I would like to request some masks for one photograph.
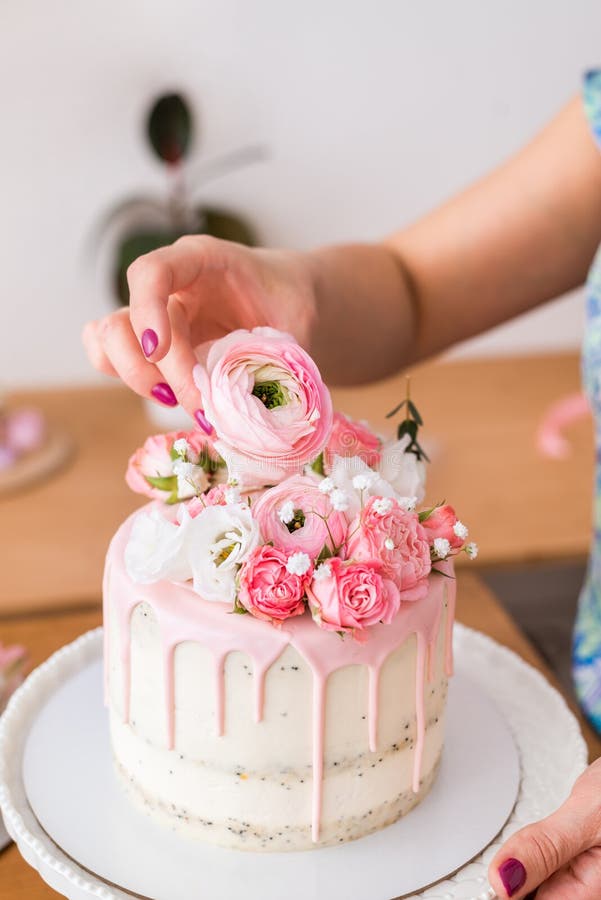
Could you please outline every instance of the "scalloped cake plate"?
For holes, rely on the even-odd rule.
[[[576,721],[561,697],[540,674],[511,652],[475,631],[455,626],[456,674],[450,688],[445,749],[439,776],[429,796],[407,818],[375,834],[349,844],[307,852],[283,854],[263,854],[227,850],[183,839],[156,825],[128,803],[113,773],[101,679],[102,630],[92,631],[62,649],[36,670],[13,697],[0,723],[0,803],[8,829],[24,857],[56,891],[74,900],[95,897],[105,900],[126,900],[134,896],[163,900],[186,900],[191,896],[213,900],[281,900],[283,883],[289,900],[390,900],[401,895],[428,900],[484,900],[493,896],[486,880],[487,863],[508,834],[551,811],[565,799],[574,781],[586,765],[586,748]]]

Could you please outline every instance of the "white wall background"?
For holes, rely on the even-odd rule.
[[[164,190],[163,173],[141,139],[143,115],[152,97],[172,87],[181,87],[192,97],[202,121],[197,156],[215,154],[255,140],[269,145],[271,160],[215,182],[206,191],[207,199],[233,205],[258,222],[264,242],[301,247],[349,239],[374,239],[424,212],[502,160],[524,142],[578,89],[582,70],[601,61],[601,4],[596,0],[453,0],[371,0],[245,0],[97,0],[83,4],[77,0],[3,0],[0,11],[0,381],[6,385],[55,383],[93,379],[78,338],[83,321],[112,309],[101,262],[93,265],[85,259],[85,239],[103,211],[114,201],[141,189]],[[506,352],[576,346],[582,329],[582,297],[572,296],[471,343],[460,352]]]

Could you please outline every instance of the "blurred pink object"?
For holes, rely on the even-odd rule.
[[[23,681],[27,656],[26,650],[22,646],[16,645],[4,647],[0,642],[0,711],[1,713],[10,696]]]
[[[563,429],[582,418],[590,414],[590,408],[588,400],[584,393],[580,392],[568,395],[553,404],[545,414],[538,428],[536,439],[536,445],[538,450],[542,455],[552,459],[566,459],[570,454],[570,444],[562,433]]]
[[[26,453],[40,446],[45,436],[46,426],[42,413],[38,410],[30,408],[7,413],[5,425],[5,444],[18,454]]]

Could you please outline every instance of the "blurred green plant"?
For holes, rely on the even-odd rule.
[[[118,228],[113,267],[113,282],[117,300],[122,305],[128,305],[129,297],[126,273],[129,266],[138,256],[167,245],[186,234],[206,234],[252,246],[258,243],[256,231],[246,218],[228,209],[206,204],[198,198],[198,191],[210,181],[249,164],[264,160],[267,156],[264,146],[250,145],[191,167],[189,159],[194,140],[194,120],[189,104],[182,94],[169,92],[154,101],[147,115],[145,133],[150,147],[165,169],[167,188],[164,195],[133,195],[124,199],[108,211],[95,230],[95,238],[113,227]]]

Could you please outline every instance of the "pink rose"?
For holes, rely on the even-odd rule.
[[[379,437],[371,431],[367,425],[362,422],[352,420],[338,412],[334,412],[333,425],[324,454],[325,471],[329,471],[333,463],[335,455],[342,457],[360,457],[369,468],[376,468],[380,461],[380,455],[381,442]]]
[[[358,515],[349,528],[350,535],[346,548],[348,557],[361,560],[378,559],[382,562],[384,576],[390,578],[401,592],[409,590],[429,574],[431,567],[429,539],[416,514],[404,510],[394,498],[373,497],[369,498],[364,508]]]
[[[130,457],[125,477],[128,485],[132,490],[151,498],[165,501],[185,499],[197,492],[202,492],[210,486],[212,479],[212,472],[218,465],[219,457],[210,438],[199,429],[194,429],[188,432],[182,431],[155,435],[147,438],[143,446]],[[192,467],[189,473],[182,473],[179,479],[174,467],[175,462],[184,463],[183,458],[178,458],[173,449],[176,440],[185,440],[189,448],[186,455],[186,464]]]
[[[326,544],[332,553],[336,553],[344,541],[347,530],[347,523],[343,513],[334,510],[329,496],[318,489],[319,481],[311,476],[294,475],[264,492],[252,507],[253,514],[258,522],[264,541],[273,543],[276,547],[290,552],[303,551],[315,560]]]
[[[330,395],[315,364],[304,350],[289,335],[262,326],[251,331],[237,330],[210,345],[205,365],[197,365],[194,370],[195,381],[201,392],[206,416],[215,429],[218,437],[216,447],[227,462],[230,473],[239,478],[245,487],[278,483],[286,476],[301,471],[304,464],[313,460],[323,450],[332,426],[332,408]]]
[[[431,544],[435,539],[440,538],[448,540],[451,549],[459,550],[463,545],[468,532],[460,523],[452,506],[448,505],[444,505],[436,508],[422,523],[428,539]],[[459,525],[459,535],[454,530],[456,525]]]
[[[334,556],[316,569],[313,579],[307,589],[309,604],[314,619],[320,627],[328,630],[352,632],[358,640],[364,640],[360,632],[380,622],[389,624],[399,610],[400,602],[399,592],[395,584],[383,575],[383,566],[377,559],[361,562],[344,561]]]
[[[290,555],[275,547],[264,545],[253,550],[241,568],[239,576],[238,602],[255,617],[277,625],[288,618],[303,614],[305,610],[305,593],[313,572],[312,565],[305,559],[307,567],[305,573],[300,575],[290,571]]]

